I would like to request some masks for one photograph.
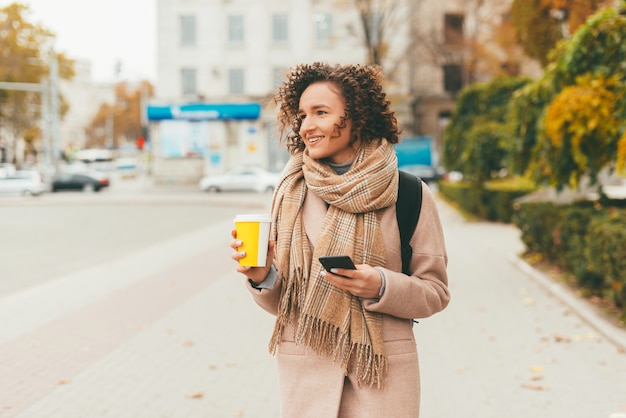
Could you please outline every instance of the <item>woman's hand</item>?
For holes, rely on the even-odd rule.
[[[370,299],[379,297],[382,281],[380,273],[372,266],[366,264],[356,265],[357,270],[345,269],[332,269],[331,272],[324,271],[325,276],[329,282],[338,288],[347,291],[353,295],[363,298]]]
[[[264,281],[268,274],[271,266],[274,255],[274,245],[273,241],[268,241],[268,247],[266,265],[262,267],[251,267],[238,265],[237,272],[244,274],[248,278],[252,280],[255,284],[259,284]],[[245,252],[240,252],[238,249],[243,243],[237,239],[235,228],[231,232],[232,239],[230,243],[230,247],[235,250],[230,257],[238,263],[241,258],[245,257]]]

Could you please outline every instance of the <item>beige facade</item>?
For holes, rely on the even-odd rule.
[[[265,101],[273,93],[285,70],[300,63],[319,61],[334,63],[366,63],[367,55],[360,17],[353,0],[192,0],[157,0],[157,96],[160,104],[258,102],[265,106],[260,119],[255,121],[258,137],[270,144],[263,151],[267,154],[258,159],[260,165],[271,168],[280,165],[273,148],[277,142],[273,129],[274,114],[265,105]],[[390,99],[398,115],[405,136],[426,135],[434,137],[438,146],[442,142],[445,126],[453,111],[455,96],[461,88],[471,82],[485,81],[494,75],[494,68],[488,65],[489,59],[478,57],[472,47],[478,43],[494,57],[523,71],[536,71],[537,67],[525,68],[527,62],[519,50],[503,49],[493,35],[494,29],[505,18],[512,0],[440,0],[435,2],[423,0],[371,0],[372,16],[385,16],[384,37],[387,54],[382,63]],[[226,147],[219,171],[238,165],[239,138],[231,136],[222,140]],[[168,157],[160,156],[157,148],[155,154],[156,165],[166,170]],[[229,121],[224,132],[238,132],[235,121]],[[151,123],[151,129],[158,139],[158,124]],[[205,166],[205,172],[212,170],[210,164]],[[176,177],[174,173],[167,173],[167,177]],[[181,165],[172,161],[172,167]]]
[[[518,69],[517,73],[538,76],[541,72],[539,65],[526,57],[519,46],[499,44],[496,34],[498,28],[508,17],[511,0],[441,0],[436,2],[420,1],[412,34],[415,44],[412,54],[413,77],[411,81],[413,117],[412,133],[416,135],[426,135],[436,137],[436,143],[441,146],[443,139],[443,133],[454,108],[454,101],[458,92],[468,84],[487,81],[504,72],[499,63]]]
[[[61,134],[61,149],[66,150],[70,147],[80,149],[85,148],[87,140],[85,130],[103,103],[113,103],[115,94],[114,83],[94,83],[92,79],[91,68],[90,64],[86,61],[82,60],[75,60],[75,75],[72,80],[68,81],[64,80],[60,81],[60,90],[63,95],[65,100],[70,104],[68,112],[65,114],[60,126]]]

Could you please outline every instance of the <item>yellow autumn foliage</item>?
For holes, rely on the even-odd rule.
[[[551,103],[548,107],[545,120],[546,135],[556,149],[562,149],[567,144],[573,160],[580,169],[584,169],[594,157],[594,153],[601,155],[614,140],[621,122],[615,115],[616,96],[609,87],[615,80],[586,76],[578,78],[577,85],[564,88]]]
[[[625,130],[618,142],[617,149],[617,154],[616,167],[619,172],[626,175],[626,132]]]

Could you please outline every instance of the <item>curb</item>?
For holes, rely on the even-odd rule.
[[[529,276],[546,290],[565,304],[578,316],[617,347],[621,351],[626,352],[626,331],[619,328],[600,316],[589,304],[576,297],[562,285],[556,282],[549,276],[538,271],[514,254],[508,256],[510,262],[523,272]]]

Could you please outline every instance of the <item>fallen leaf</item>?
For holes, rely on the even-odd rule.
[[[539,365],[535,365],[530,368],[531,371],[534,372],[538,373],[543,371],[544,369],[544,367]]]
[[[536,375],[532,375],[530,378],[531,381],[538,381],[543,379],[543,376],[538,374],[534,374]]]
[[[58,381],[58,384],[61,385],[65,385],[70,383],[70,380],[68,379],[62,379]]]
[[[202,399],[204,395],[203,392],[196,392],[188,396],[188,398],[193,399]]]
[[[526,305],[533,305],[535,302],[534,298],[530,297],[527,297],[523,299],[523,303]]]
[[[569,337],[563,335],[555,334],[554,337],[555,342],[560,343],[568,343],[571,341]]]
[[[186,340],[183,344],[184,347],[190,347],[194,345],[194,342],[189,340],[187,342]]]
[[[522,388],[534,390],[539,391],[547,391],[548,389],[548,387],[542,385],[534,384],[529,384],[525,383],[527,384],[521,384]]]

